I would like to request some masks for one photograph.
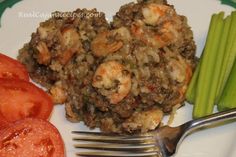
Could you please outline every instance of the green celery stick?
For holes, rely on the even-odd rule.
[[[186,99],[189,103],[194,104],[194,102],[196,95],[196,90],[198,77],[200,69],[201,63],[201,59],[200,57],[199,63],[198,63],[196,68],[192,77],[189,85],[185,96],[186,96]]]
[[[220,86],[220,77],[222,73],[222,68],[224,64],[226,64],[228,63],[224,62],[224,58],[227,44],[227,39],[229,36],[231,24],[232,16],[227,16],[225,20],[224,19],[224,24],[222,34],[220,41],[220,43],[217,54],[217,64],[215,65],[215,69],[213,77],[213,83],[216,85],[213,87],[218,87],[215,89],[211,89],[212,92],[215,91],[215,102],[217,105],[218,99],[218,94]]]
[[[203,61],[203,57],[207,54],[204,52],[210,51],[210,50],[212,46],[213,41],[214,43],[214,36],[217,23],[217,19],[218,19],[216,14],[212,15],[211,21],[210,23],[207,37],[205,47],[202,55],[201,58]],[[199,105],[198,107],[195,103],[193,113],[193,117],[197,117],[194,115],[198,114],[196,113],[199,107]],[[199,79],[199,74],[198,76],[197,82],[196,85],[197,83],[196,87],[198,87]],[[194,102],[196,100],[197,90],[196,92],[195,98]],[[200,75],[200,71],[199,69],[199,73]],[[202,68],[200,67],[199,67],[200,69]],[[197,88],[195,89],[196,91],[197,89]]]
[[[216,97],[216,101],[218,101],[223,91],[225,85],[228,78],[233,65],[236,54],[236,19],[236,11],[235,11],[231,13],[231,23],[230,25],[228,37],[226,46],[225,51],[224,59],[221,71],[221,74],[219,80],[219,85],[217,91]]]
[[[225,20],[221,21],[223,22],[222,30],[221,28],[221,33],[219,37],[218,46],[215,47],[217,48],[216,51],[217,52],[216,55],[215,64],[212,76],[211,82],[209,95],[208,100],[209,102],[213,102],[212,106],[214,106],[214,105],[216,101],[216,96],[219,82],[219,78],[222,72],[222,66],[224,63],[225,48],[227,44],[227,39],[229,31],[229,30],[231,23],[231,16],[227,16]],[[213,110],[213,107],[212,108]]]
[[[217,56],[217,61],[216,67],[214,73],[215,74],[214,77],[216,79],[214,79],[218,84],[219,80],[219,77],[221,73],[221,70],[223,62],[225,48],[227,43],[227,39],[231,22],[231,16],[226,16],[228,17],[224,20],[223,33],[222,31],[221,41],[218,49]],[[200,69],[201,61],[201,57],[200,60],[196,68],[193,76],[187,90],[186,94],[186,98],[188,102],[194,104],[194,102],[196,94],[197,81]]]
[[[213,73],[216,63],[217,65],[216,54],[220,41],[221,33],[223,26],[223,19],[224,13],[222,12],[218,14],[214,14],[211,21],[212,29],[209,29],[209,31],[205,48],[202,57],[202,62],[200,67],[200,71],[198,79],[197,87],[196,92],[195,102],[193,114],[193,118],[199,118],[210,114],[213,112],[215,93],[211,91],[212,81],[213,77]]]
[[[223,91],[223,93],[219,101],[218,106],[218,110],[221,111],[230,109],[235,108],[236,108],[236,61],[234,61],[234,64],[228,80],[225,87]]]

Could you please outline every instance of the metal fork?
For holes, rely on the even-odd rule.
[[[82,151],[76,154],[79,156],[90,157],[96,156],[97,157],[131,157],[129,156],[138,157],[168,157],[174,154],[178,146],[185,137],[191,133],[200,129],[203,129],[207,127],[212,127],[223,124],[227,122],[236,122],[236,109],[233,109],[223,112],[216,113],[205,117],[190,121],[181,125],[177,127],[173,127],[165,126],[158,129],[152,132],[144,134],[130,135],[126,135],[108,134],[97,132],[92,132],[74,131],[71,133],[78,135],[78,136],[72,139],[80,143],[73,145],[77,148],[82,148],[90,151]]]

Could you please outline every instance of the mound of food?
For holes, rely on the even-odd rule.
[[[91,128],[99,127],[104,132],[126,133],[145,132],[152,130],[158,127],[164,115],[170,113],[174,107],[181,105],[185,99],[185,92],[192,75],[192,72],[195,66],[195,45],[192,32],[187,23],[186,17],[177,14],[173,6],[169,5],[164,0],[142,0],[135,3],[130,3],[121,7],[114,17],[110,25],[105,19],[104,14],[93,10],[79,9],[69,14],[85,15],[89,14],[100,15],[98,16],[85,16],[61,17],[54,16],[46,22],[41,23],[36,33],[33,33],[31,41],[20,50],[19,60],[26,65],[32,79],[47,88],[55,103],[65,103],[66,107],[66,115],[69,120],[75,122],[82,121]],[[56,12],[59,15],[64,13]]]

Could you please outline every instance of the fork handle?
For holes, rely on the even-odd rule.
[[[213,126],[226,123],[226,122],[230,122],[231,120],[235,122],[234,120],[236,120],[236,108],[233,109],[221,112],[216,113],[205,117],[190,121],[184,124],[183,124],[185,129],[186,129],[185,135],[186,135],[197,130],[202,129],[209,126]]]

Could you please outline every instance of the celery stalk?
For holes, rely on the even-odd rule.
[[[228,80],[225,87],[223,91],[223,93],[219,101],[218,106],[218,110],[221,111],[229,109],[236,108],[236,61],[234,61],[234,64]]]
[[[209,31],[205,48],[203,53],[202,62],[200,68],[200,70],[196,92],[195,103],[194,107],[193,116],[194,118],[198,118],[207,115],[211,114],[213,111],[215,96],[215,92],[211,92],[211,86],[216,86],[214,82],[214,84],[212,84],[213,76],[213,72],[217,63],[216,56],[218,55],[216,54],[220,41],[221,33],[223,26],[223,19],[224,13],[222,12],[216,15],[215,13],[212,17],[212,20],[210,25],[212,25],[213,29],[209,29]]]
[[[231,21],[231,16],[227,16],[225,20],[224,19],[223,33],[222,31],[221,41],[218,49],[217,56],[217,61],[216,67],[214,72],[215,76],[214,74],[215,81],[219,83],[220,79],[221,71],[224,57],[224,52],[226,48],[228,34],[229,34],[230,27]],[[200,60],[195,71],[190,83],[187,90],[186,94],[186,98],[188,102],[193,104],[195,99],[196,93],[197,81],[200,69],[201,59],[200,57]],[[218,85],[217,90],[219,90],[219,86]],[[217,94],[216,95],[217,97]]]
[[[221,74],[219,80],[219,85],[217,91],[216,101],[218,101],[222,93],[227,80],[229,76],[231,70],[234,63],[234,61],[236,54],[236,19],[236,11],[235,11],[231,13],[232,20],[230,25],[228,37],[227,43],[226,45],[224,59],[221,71]]]
[[[217,50],[215,51],[217,52],[216,55],[215,64],[213,72],[212,77],[209,93],[208,101],[213,101],[213,105],[211,106],[214,106],[214,104],[216,101],[216,96],[219,83],[219,78],[222,72],[222,67],[224,63],[225,48],[227,44],[227,39],[229,31],[229,30],[231,23],[231,16],[228,16],[223,22],[223,26],[221,30],[221,36],[220,34],[219,39],[218,44],[219,42],[218,48],[216,45]],[[212,108],[213,110],[213,107]]]
[[[194,104],[194,102],[196,95],[196,90],[198,77],[200,69],[201,63],[201,58],[199,62],[200,63],[198,63],[196,68],[192,77],[189,86],[188,84],[188,88],[185,97],[186,95],[186,99],[189,103]]]

